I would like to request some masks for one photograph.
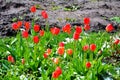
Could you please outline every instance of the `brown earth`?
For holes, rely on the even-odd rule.
[[[37,11],[35,14],[35,16],[39,16],[39,19],[36,21],[42,26],[46,25],[45,24],[45,20],[41,17],[40,13],[42,10],[46,10],[47,11],[49,16],[48,21],[51,27],[52,26],[56,26],[61,27],[65,25],[66,23],[70,23],[72,26],[77,25],[83,25],[83,18],[86,17],[90,17],[91,19],[91,31],[96,31],[105,29],[105,28],[108,23],[112,23],[116,30],[120,25],[120,23],[114,22],[116,21],[111,21],[110,18],[115,17],[120,17],[120,0],[99,0],[101,1],[97,0],[0,0],[0,36],[9,36],[14,35],[15,32],[11,29],[11,23],[13,23],[13,19],[17,18],[18,20],[21,18],[23,18],[23,21],[32,21],[33,15],[29,10],[30,6],[35,5],[39,6],[38,7]]]

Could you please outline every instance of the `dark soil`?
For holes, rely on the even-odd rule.
[[[120,23],[116,23],[115,21],[111,21],[110,18],[115,17],[120,17],[120,0],[84,0],[0,0],[0,36],[10,36],[14,34],[15,33],[11,28],[11,23],[13,23],[13,19],[15,18],[22,17],[23,19],[23,21],[29,21],[31,22],[33,16],[32,15],[29,10],[30,6],[37,4],[38,8],[36,13],[35,14],[36,16],[40,16],[40,19],[36,21],[42,26],[46,25],[45,24],[45,21],[40,15],[41,10],[45,9],[48,13],[49,14],[49,18],[48,21],[51,26],[56,26],[61,27],[67,23],[71,23],[73,26],[76,25],[83,25],[83,18],[86,17],[90,17],[91,19],[91,29],[92,31],[96,31],[100,30],[105,29],[105,28],[108,23],[112,23],[117,30],[120,25]]]

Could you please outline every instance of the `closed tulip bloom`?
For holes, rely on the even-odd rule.
[[[74,31],[73,38],[74,40],[78,40],[79,38],[79,33],[75,32]]]
[[[28,31],[30,28],[30,23],[28,22],[24,22],[25,29]]]
[[[35,6],[31,6],[30,9],[31,12],[34,13],[36,12],[36,7]]]
[[[38,36],[34,36],[33,39],[34,43],[37,43],[35,44],[39,43],[39,37]]]
[[[52,77],[54,78],[58,78],[62,73],[62,69],[59,67],[57,67],[55,71],[52,73]]]
[[[84,47],[83,45],[83,51],[87,51],[89,49],[89,45],[85,45]]]
[[[58,35],[60,33],[60,29],[56,27],[54,27],[50,29],[51,33],[54,35]]]
[[[63,42],[59,42],[59,47],[64,47],[64,43]]]
[[[47,55],[50,55],[52,51],[49,47],[46,52],[49,54]]]
[[[52,74],[52,78],[58,78],[59,76],[59,75],[55,70]]]
[[[22,21],[17,21],[17,24],[19,28],[22,26]]]
[[[76,26],[76,28],[75,28],[77,33],[79,33],[79,35],[82,31],[82,28],[80,26]]]
[[[84,25],[84,30],[86,31],[90,30],[90,25]]]
[[[45,34],[44,30],[40,30],[39,32],[40,36],[44,36],[44,32]]]
[[[14,30],[18,30],[19,28],[18,24],[17,23],[13,23],[12,26],[13,31]]]
[[[34,30],[35,32],[39,32],[40,28],[40,26],[38,25],[34,25]]]
[[[90,48],[91,51],[95,51],[96,49],[96,45],[95,44],[91,44],[90,47]]]
[[[62,74],[62,69],[59,67],[57,67],[55,71],[57,71],[57,72],[59,75]]]
[[[114,26],[113,28],[112,24],[108,24],[106,27],[106,31],[108,32],[112,32],[114,30]]]
[[[28,31],[23,31],[22,34],[23,39],[24,38],[28,38],[29,34],[28,35]]]
[[[48,58],[48,54],[46,53],[44,53],[43,56],[44,58]]]
[[[86,62],[86,68],[90,68],[91,67],[91,63],[90,62]]]
[[[67,53],[68,55],[72,55],[73,54],[73,50],[71,49],[67,49]]]
[[[71,30],[71,25],[70,24],[66,24],[62,29],[64,33],[65,32],[69,34],[70,34]]]
[[[117,38],[114,42],[114,44],[118,45],[120,42],[119,38],[118,40]]]
[[[86,17],[84,19],[84,24],[90,24],[90,18]]]
[[[59,47],[57,51],[57,52],[59,55],[63,55],[64,53],[64,47]]]
[[[45,19],[49,18],[48,17],[48,15],[46,11],[44,9],[41,13],[42,17]]]
[[[10,55],[7,57],[9,62],[14,63],[15,62],[13,57],[11,56],[13,55]]]

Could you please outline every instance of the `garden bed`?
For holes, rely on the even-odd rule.
[[[120,80],[120,32],[119,34],[120,28],[120,16],[119,18],[120,13],[118,10],[120,1],[117,0],[113,1],[109,1],[79,0],[65,0],[67,1],[59,0],[55,0],[51,1],[47,0],[24,0],[18,1],[14,0],[10,1],[0,1],[0,11],[1,9],[0,16],[1,20],[0,25],[0,34],[2,38],[0,38],[0,80],[27,80],[31,79],[36,80],[90,80]],[[3,36],[7,36],[4,39]]]

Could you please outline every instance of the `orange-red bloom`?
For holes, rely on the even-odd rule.
[[[73,50],[71,49],[67,49],[67,54],[72,55],[73,54]]]
[[[23,39],[24,38],[28,38],[29,34],[28,35],[28,31],[23,31],[22,34]]]
[[[60,33],[60,29],[56,27],[52,27],[54,28],[50,28],[51,33],[54,35],[58,35]]]
[[[47,55],[50,55],[52,51],[49,47],[46,52],[49,54]]]
[[[66,24],[62,29],[64,33],[65,32],[69,34],[70,34],[71,30],[71,25],[70,24]]]
[[[34,30],[35,32],[39,32],[40,28],[40,26],[38,25],[34,25]]]
[[[30,28],[30,23],[28,22],[24,22],[25,29],[28,31]]]
[[[90,18],[86,17],[85,19],[84,17],[84,23],[85,25],[88,24],[86,25],[90,24]]]
[[[14,57],[11,56],[13,55],[9,55],[8,57],[8,61],[12,63],[16,62],[14,61]]]
[[[93,51],[95,51],[96,47],[96,45],[95,44],[91,44],[90,46],[90,50]]]
[[[17,21],[17,24],[19,28],[22,26],[22,21]]]
[[[45,19],[49,18],[48,17],[48,15],[46,11],[44,9],[41,13],[42,17]]]
[[[34,43],[36,43],[36,45],[39,41],[39,37],[38,36],[34,36],[33,39]]]
[[[48,54],[46,53],[44,53],[43,56],[44,58],[48,58]]]
[[[84,47],[83,45],[83,51],[87,51],[89,49],[89,45],[85,45]]]
[[[54,78],[58,78],[62,73],[62,71],[60,67],[57,67],[55,71],[52,73],[52,77]]]
[[[36,7],[35,6],[31,6],[30,10],[32,13],[36,12]]]
[[[108,32],[112,32],[114,30],[114,26],[113,28],[112,24],[108,24],[106,27],[106,31]]]
[[[74,32],[73,37],[74,40],[78,40],[79,38],[79,36],[80,34],[76,32]]]
[[[120,41],[119,39],[116,39],[114,42],[114,44],[118,45]]]
[[[59,42],[59,47],[64,47],[64,43],[63,42]]]
[[[18,30],[19,28],[18,24],[17,23],[13,23],[12,26],[13,31],[14,30]]]
[[[40,36],[44,36],[44,32],[45,34],[44,30],[40,30],[39,32]]]
[[[90,25],[86,25],[88,24],[84,25],[84,30],[86,31],[90,30]]]
[[[86,62],[86,68],[90,68],[91,67],[91,63],[90,62]]]
[[[59,47],[57,51],[57,52],[59,55],[63,55],[64,53],[64,47]]]
[[[82,32],[82,28],[80,26],[76,26],[76,32],[80,34]]]

